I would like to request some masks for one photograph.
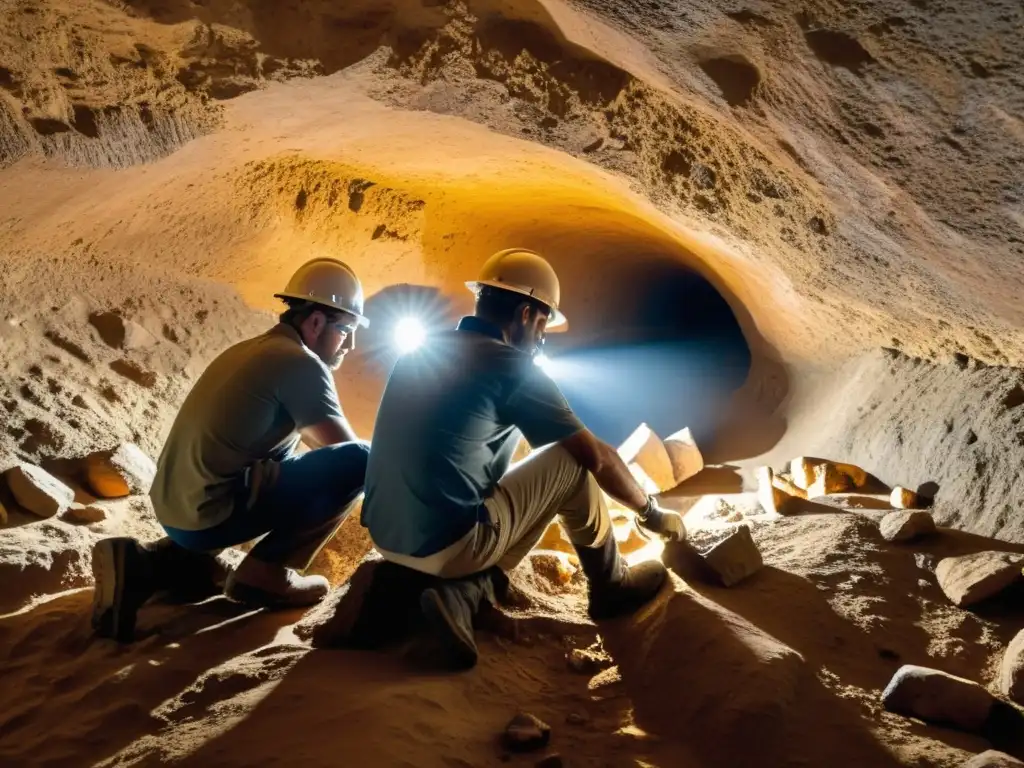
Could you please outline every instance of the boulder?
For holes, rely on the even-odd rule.
[[[1003,752],[992,750],[988,750],[975,756],[963,764],[963,768],[1012,768],[1020,766],[1024,766],[1023,762]]]
[[[1017,703],[1024,703],[1024,629],[1015,636],[1006,649],[1001,665],[998,680],[998,687],[1001,693]]]
[[[885,539],[891,542],[906,542],[935,532],[936,528],[933,517],[927,512],[920,510],[898,510],[886,514],[880,522],[880,532]]]
[[[763,567],[762,555],[752,537],[749,526],[741,524],[734,532],[703,555],[704,561],[718,577],[724,586],[730,587],[755,573]]]
[[[89,524],[104,521],[109,515],[107,508],[97,504],[86,505],[79,503],[72,503],[65,514],[65,519],[78,523]]]
[[[650,494],[660,493],[675,487],[676,483],[672,463],[665,445],[647,424],[641,424],[618,449],[618,453],[640,485]]]
[[[897,509],[918,509],[922,506],[921,501],[915,492],[900,486],[893,487],[890,497],[890,502],[891,506]]]
[[[665,439],[664,444],[672,468],[675,484],[678,484],[702,471],[705,465],[703,457],[689,428],[685,428],[674,433]]]
[[[895,674],[883,692],[882,697],[883,706],[890,712],[923,720],[931,723],[956,727],[970,732],[980,732],[986,724],[995,701],[994,697],[978,683],[937,670],[913,665],[903,665]]]
[[[88,487],[99,498],[118,498],[134,494],[143,494],[149,491],[156,473],[156,464],[133,443],[123,443],[114,450],[94,453],[85,459],[85,480]]]
[[[31,513],[43,518],[48,518],[66,511],[74,500],[74,490],[41,468],[25,463],[19,463],[4,473],[8,486],[16,502]]]
[[[961,607],[968,607],[995,595],[1008,587],[1021,578],[1020,563],[1024,556],[1005,552],[987,551],[969,555],[945,558],[938,563],[935,572],[940,587],[954,604]]]
[[[504,733],[503,740],[505,747],[511,751],[518,752],[525,752],[543,748],[549,743],[551,732],[551,727],[532,714],[526,713],[518,713],[507,725]]]

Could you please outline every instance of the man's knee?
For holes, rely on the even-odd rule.
[[[337,471],[342,476],[360,485],[364,483],[370,448],[369,442],[363,441],[354,441],[330,447]]]

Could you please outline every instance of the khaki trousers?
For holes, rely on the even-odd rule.
[[[603,495],[595,479],[562,446],[554,445],[535,452],[509,469],[500,481],[492,496],[483,502],[492,524],[479,523],[461,539],[438,553],[421,558],[392,553],[377,547],[384,559],[415,570],[444,578],[458,578],[482,571],[496,565],[506,572],[518,565],[540,540],[551,522],[557,515],[569,539],[575,546],[594,547],[601,545],[611,532],[610,516]]]

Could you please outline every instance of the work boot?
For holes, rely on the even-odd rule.
[[[614,536],[610,532],[602,545],[595,547],[575,546],[580,565],[589,582],[589,600],[588,613],[594,620],[607,619],[631,613],[648,602],[657,594],[665,580],[667,573],[665,566],[658,560],[645,561],[631,567],[626,565],[619,552]]]
[[[92,613],[92,627],[97,635],[124,643],[132,642],[138,610],[156,591],[154,580],[152,556],[137,540],[127,537],[116,537],[101,540],[94,546],[92,554],[92,566],[95,583]]]
[[[267,562],[254,558],[251,554],[246,556],[232,574],[228,577],[224,592],[231,599],[254,607],[277,609],[311,606],[321,601],[329,592],[329,582],[325,577],[317,575],[303,576],[296,571],[281,564]]]
[[[166,537],[142,547],[151,554],[154,588],[159,591],[166,591],[169,597],[192,602],[215,596],[222,593],[231,569],[227,562],[218,557],[219,552],[197,552],[186,549]]]
[[[456,669],[468,669],[473,667],[478,659],[478,651],[475,641],[473,623],[481,604],[485,599],[494,605],[495,595],[492,572],[489,570],[459,579],[448,579],[440,581],[437,586],[424,590],[420,598],[421,609],[448,662]]]

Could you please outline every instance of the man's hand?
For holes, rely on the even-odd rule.
[[[659,535],[664,541],[686,541],[687,533],[681,515],[674,511],[665,509],[660,506],[654,497],[649,497],[646,508],[637,515],[637,523],[645,529]]]

